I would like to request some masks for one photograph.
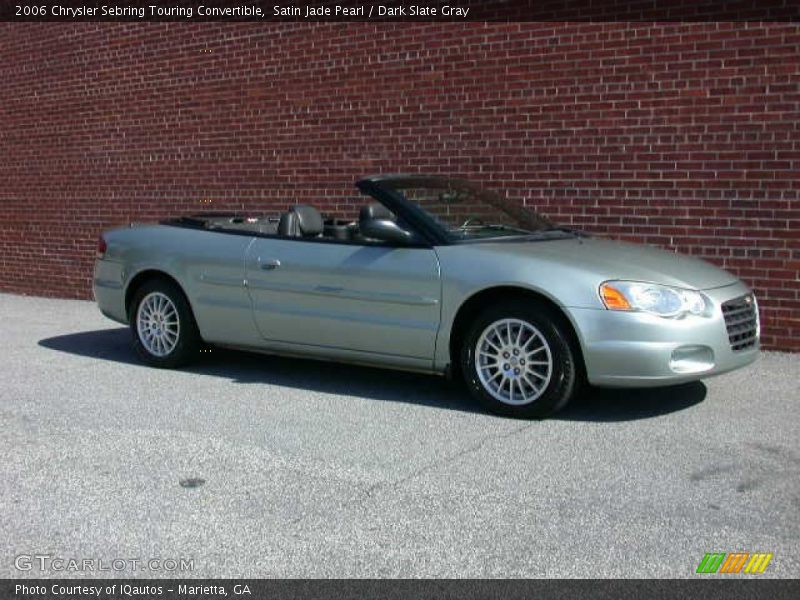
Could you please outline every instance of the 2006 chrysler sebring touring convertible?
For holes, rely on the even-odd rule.
[[[555,225],[529,209],[464,181],[417,175],[371,176],[356,184],[370,199],[335,204],[334,216],[325,218],[311,205],[294,205],[275,215],[208,214],[107,231],[100,237],[94,279],[95,297],[104,315],[130,325],[136,350],[145,362],[158,367],[179,367],[197,355],[202,344],[336,360],[442,374],[459,374],[475,398],[492,412],[519,417],[543,417],[565,406],[583,380],[598,386],[629,387],[671,385],[725,372],[750,364],[758,356],[759,318],[754,294],[736,277],[703,261],[648,247],[600,239]]]

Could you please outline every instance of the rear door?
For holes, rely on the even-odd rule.
[[[248,249],[245,259],[246,279],[258,330],[265,340],[319,348],[332,348],[420,359],[433,359],[440,316],[440,287],[438,259],[433,249],[314,241],[310,240],[261,237],[255,240]]]

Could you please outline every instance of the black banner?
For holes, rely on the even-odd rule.
[[[699,579],[681,580],[356,580],[104,580],[100,579],[46,580],[4,580],[0,582],[0,597],[5,600],[80,600],[93,598],[99,600],[161,599],[172,600],[201,599],[205,600],[240,599],[310,600],[315,599],[357,600],[377,599],[384,600],[402,599],[417,600],[507,600],[595,598],[604,599],[680,599],[701,597],[705,600],[757,599],[766,598],[778,600],[800,597],[800,584],[797,580]]]
[[[795,0],[495,0],[387,0],[380,1],[358,0],[297,1],[293,0],[245,0],[238,2],[227,0],[9,0],[0,3],[0,20],[26,22],[59,21],[71,22],[94,21],[123,21],[127,22],[166,21],[182,22],[199,21],[423,21],[459,22],[464,21],[797,21],[800,16],[800,3]]]

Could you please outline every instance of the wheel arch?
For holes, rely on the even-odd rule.
[[[183,295],[194,317],[194,309],[190,300],[184,288],[176,278],[163,270],[155,268],[147,268],[138,272],[129,280],[125,290],[124,301],[125,314],[130,316],[131,303],[136,293],[145,283],[156,280],[167,281],[175,285]]]
[[[467,334],[470,324],[479,313],[489,306],[496,303],[519,299],[526,299],[546,307],[559,322],[566,334],[578,362],[580,372],[585,378],[586,370],[581,340],[576,327],[566,311],[550,297],[543,293],[532,289],[513,285],[501,285],[483,289],[470,295],[459,307],[452,322],[449,339],[450,370],[457,370],[459,363],[458,358],[461,346]]]

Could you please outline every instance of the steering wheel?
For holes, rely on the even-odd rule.
[[[485,225],[485,222],[480,218],[475,216],[471,216],[467,218],[461,226],[460,229],[465,229],[473,224],[478,225]]]

